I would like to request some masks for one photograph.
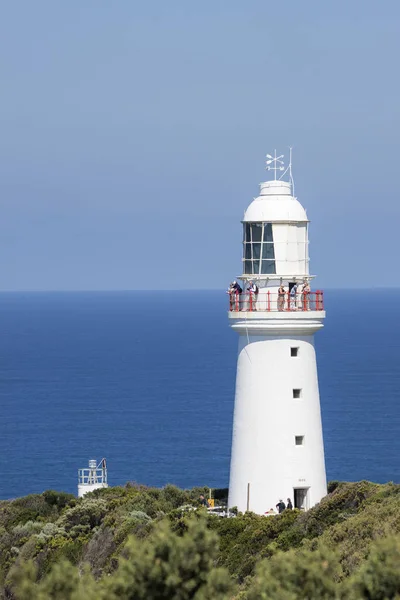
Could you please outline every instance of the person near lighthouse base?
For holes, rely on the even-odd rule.
[[[282,499],[280,499],[276,506],[277,510],[278,510],[279,514],[283,512],[286,508],[286,506]]]

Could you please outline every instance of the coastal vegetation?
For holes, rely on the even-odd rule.
[[[400,485],[392,484],[379,485],[364,481],[356,483],[331,482],[328,496],[307,513],[291,510],[275,516],[262,517],[251,513],[239,514],[234,519],[212,516],[199,506],[199,495],[207,493],[205,488],[181,490],[171,485],[158,489],[133,484],[94,491],[80,500],[69,494],[50,491],[0,503],[0,598],[20,600],[190,600],[224,600],[367,599],[371,600],[400,599]]]

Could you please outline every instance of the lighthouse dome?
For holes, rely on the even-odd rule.
[[[278,222],[292,222],[296,223],[303,222],[308,222],[306,211],[297,199],[292,196],[292,191],[290,182],[278,180],[272,180],[260,184],[260,195],[254,199],[245,212],[243,222],[267,222],[271,223]]]

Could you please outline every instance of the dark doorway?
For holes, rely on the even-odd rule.
[[[294,491],[294,508],[297,508],[301,510],[307,510],[308,508],[308,494],[309,488],[295,488]]]

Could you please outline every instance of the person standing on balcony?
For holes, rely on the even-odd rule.
[[[297,284],[296,281],[290,291],[290,310],[296,310],[296,300],[297,288]]]
[[[284,310],[285,296],[286,292],[284,287],[283,284],[281,284],[278,290],[278,311],[282,311]]]
[[[252,281],[249,281],[249,286],[247,289],[248,293],[249,291],[250,299],[250,310],[256,311],[257,309],[257,305],[256,307],[258,295],[259,290],[257,285]]]
[[[309,310],[309,302],[310,286],[308,282],[306,281],[302,287],[301,293],[302,295],[302,307],[304,311]]]
[[[233,283],[231,282],[228,289],[226,293],[229,294],[229,297],[230,311],[233,311],[235,307],[235,295],[233,287]]]
[[[238,281],[233,281],[229,288],[228,292],[230,295],[230,302],[231,310],[241,310],[240,301],[240,295],[241,295],[243,290],[242,290],[241,286],[236,282]]]

